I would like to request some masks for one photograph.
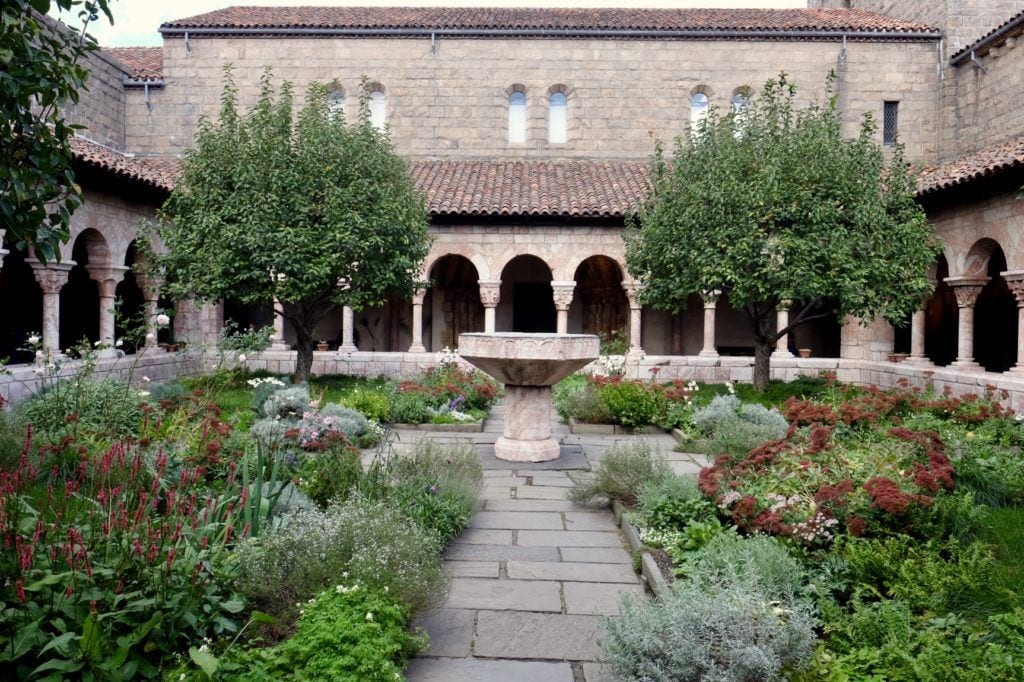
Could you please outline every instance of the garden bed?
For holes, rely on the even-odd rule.
[[[667,430],[651,425],[635,427],[630,427],[614,424],[602,424],[588,423],[579,421],[574,418],[570,418],[568,424],[570,433],[581,435],[627,435],[650,434],[665,434]]]

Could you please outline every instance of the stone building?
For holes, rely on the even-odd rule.
[[[158,304],[158,282],[139,282],[129,268],[138,256],[134,235],[172,188],[177,158],[189,147],[201,116],[216,116],[226,63],[232,64],[243,106],[254,100],[264,67],[302,91],[311,80],[328,83],[331,103],[353,117],[360,94],[368,97],[373,120],[386,126],[428,201],[435,240],[421,275],[432,284],[411,301],[395,300],[375,310],[340,310],[318,331],[336,350],[316,354],[315,372],[396,373],[422,367],[466,330],[539,330],[625,334],[633,359],[629,370],[645,378],[656,365],[661,376],[749,379],[753,341],[745,321],[727,300],[692,300],[685,310],[668,313],[639,307],[624,259],[623,225],[647,189],[647,163],[655,144],[682,133],[710,107],[742,108],[766,80],[785,70],[807,98],[820,98],[829,72],[834,71],[844,127],[852,134],[865,112],[880,120],[879,143],[903,142],[910,160],[921,167],[919,196],[946,248],[934,268],[935,294],[902,330],[877,321],[831,320],[803,327],[779,344],[772,371],[782,379],[830,368],[848,380],[890,385],[901,377],[966,391],[990,384],[1010,389],[1018,406],[1024,404],[1024,369],[1018,369],[1024,332],[1024,203],[1016,197],[1024,178],[1024,51],[1017,46],[1024,28],[1024,0],[810,0],[808,9],[766,10],[528,9],[232,7],[162,25],[163,47],[105,49],[92,57],[90,91],[67,115],[87,127],[76,142],[76,168],[87,195],[59,265],[44,266],[18,253],[8,253],[0,270],[0,297],[5,307],[0,353],[24,361],[16,350],[29,331],[42,330],[48,348],[61,349],[83,337],[113,344],[117,334],[110,311],[115,296],[127,312],[143,313]],[[215,341],[224,317],[271,322],[270,310],[244,310],[227,301],[205,306],[179,304],[172,338],[198,348]],[[275,349],[250,363],[280,371],[289,369],[291,330],[279,323]],[[152,349],[144,357],[171,374],[186,357]],[[32,380],[27,369],[16,369],[2,390],[16,398]],[[904,363],[890,360],[897,351],[910,355]],[[793,358],[796,349],[808,349],[810,358]]]

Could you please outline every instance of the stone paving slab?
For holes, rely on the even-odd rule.
[[[629,553],[625,549],[608,547],[593,548],[585,547],[564,547],[559,549],[563,561],[570,562],[597,563],[627,564],[632,565],[632,559]]]
[[[493,561],[497,562],[510,560],[537,561],[559,561],[558,548],[554,547],[536,546],[525,547],[508,544],[498,545],[474,544],[454,544],[449,547],[446,555],[447,559],[455,561]]]
[[[444,567],[452,577],[474,577],[495,578],[499,577],[500,571],[500,566],[499,562],[495,560],[487,561],[453,561],[449,560],[444,562]]]
[[[600,531],[616,531],[618,527],[615,524],[613,516],[607,513],[603,514],[598,514],[583,512],[567,512],[564,514],[565,520],[565,528],[568,530],[580,530],[585,531],[589,530]]]
[[[631,582],[625,583],[596,585],[591,583],[571,582],[563,582],[563,593],[567,613],[572,614],[606,615],[613,616],[620,614],[619,604],[623,594],[644,595],[644,587],[635,583],[635,575],[631,575]],[[630,566],[630,574],[634,574]]]
[[[506,530],[492,529],[470,528],[465,530],[458,536],[454,539],[453,544],[483,544],[487,545],[502,544],[512,544],[512,530]]]
[[[604,664],[586,662],[582,665],[585,682],[621,682],[621,678],[616,676],[608,665]]]
[[[534,463],[528,462],[517,462],[513,463],[495,458],[493,445],[480,444],[477,449],[481,456],[481,463],[484,469],[508,469],[512,463],[519,472],[533,470],[572,470],[577,469],[590,470],[590,465],[581,447],[570,445],[562,445],[560,458],[551,461]]]
[[[636,575],[631,565],[599,563],[555,562],[537,562],[510,560],[506,566],[508,577],[515,580],[540,580],[573,581],[592,583],[620,583],[636,581]]]
[[[496,579],[464,578],[453,578],[445,608],[464,609],[483,609],[506,610],[518,609],[522,612],[551,612],[556,613],[562,610],[560,591],[557,583],[534,581],[516,581]]]
[[[617,532],[587,531],[527,530],[518,532],[518,544],[524,546],[582,547],[622,547],[622,540]]]
[[[474,654],[481,657],[548,659],[575,661],[598,661],[601,654],[596,641],[605,635],[600,616],[530,613],[519,611],[479,611],[477,618],[476,638],[474,644]]]
[[[526,499],[517,497],[509,499],[488,499],[483,508],[488,511],[499,511],[518,512],[522,511],[555,512],[571,511],[582,509],[567,500]],[[608,510],[594,510],[606,512]]]
[[[476,618],[476,611],[447,608],[443,608],[434,613],[415,620],[414,625],[422,627],[427,631],[430,641],[429,646],[424,655],[462,658],[470,656]]]
[[[565,524],[561,513],[555,512],[517,512],[505,511],[501,512],[489,511],[480,511],[475,514],[471,522],[470,528],[509,529],[565,530]]]
[[[409,682],[574,682],[573,673],[569,663],[526,661],[467,659],[430,659],[420,658],[413,661],[406,673]]]
[[[531,485],[519,487],[516,490],[516,499],[534,499],[557,500],[566,500],[567,488],[565,488]]]

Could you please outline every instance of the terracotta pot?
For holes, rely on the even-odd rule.
[[[329,349],[329,344],[325,343],[318,343],[317,346],[317,350],[320,351],[328,351]]]
[[[797,350],[801,358],[807,358],[811,357],[812,350],[808,348],[802,348]]]

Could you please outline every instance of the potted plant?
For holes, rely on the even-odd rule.
[[[799,348],[798,351],[800,358],[807,358],[811,357],[812,351],[810,348]]]
[[[329,344],[325,341],[322,340],[317,343],[317,350],[320,351],[325,351],[329,350]]]

